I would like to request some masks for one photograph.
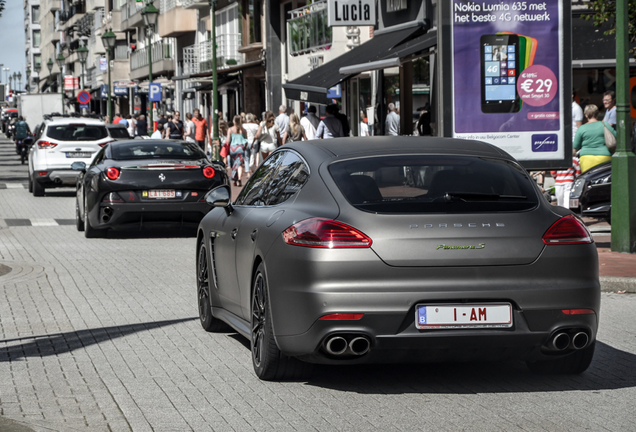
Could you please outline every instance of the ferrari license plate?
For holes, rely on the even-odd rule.
[[[175,198],[176,196],[175,190],[149,190],[148,193],[148,198]]]
[[[579,206],[579,199],[570,199],[569,202],[569,208],[578,208]]]
[[[92,153],[90,152],[67,152],[66,155],[67,158],[90,158],[92,155]]]
[[[510,304],[505,303],[503,304],[456,304],[416,305],[416,311],[415,324],[418,329],[437,329],[460,328],[508,328],[512,326],[512,308]]]

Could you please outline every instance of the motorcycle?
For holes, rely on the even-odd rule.
[[[16,146],[19,152],[20,157],[21,161],[21,164],[24,164],[28,160],[28,156],[30,149],[33,144],[33,136],[29,134],[26,138],[16,140]]]

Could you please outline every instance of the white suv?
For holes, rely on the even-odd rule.
[[[81,118],[66,118],[59,117],[46,119],[29,153],[29,190],[35,196],[44,196],[44,188],[75,186],[79,171],[71,170],[71,163],[81,161],[89,165],[99,150],[113,140],[108,133],[104,122],[95,119]]]

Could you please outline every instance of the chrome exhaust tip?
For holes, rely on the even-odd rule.
[[[572,347],[577,350],[585,348],[588,344],[589,340],[589,336],[584,332],[577,332],[572,338]]]
[[[327,339],[325,343],[325,349],[329,354],[334,355],[342,355],[347,349],[348,345],[346,339],[340,336],[335,336]]]
[[[563,332],[559,332],[549,341],[548,346],[550,349],[560,351],[567,349],[570,344],[570,338],[568,334]]]
[[[112,208],[108,207],[106,207],[104,208],[104,212],[107,216],[108,215],[112,214]]]
[[[366,354],[370,349],[370,342],[368,338],[364,337],[356,337],[350,341],[349,346],[350,351],[354,354],[360,356]]]

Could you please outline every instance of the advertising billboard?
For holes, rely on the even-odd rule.
[[[507,0],[483,0],[479,1],[451,0],[451,17],[453,104],[453,137],[485,141],[501,148],[528,166],[545,168],[571,164],[571,93],[570,82],[571,66],[569,46],[569,8],[564,10],[563,0],[542,1],[538,0],[511,1]]]

